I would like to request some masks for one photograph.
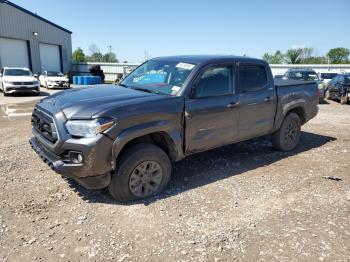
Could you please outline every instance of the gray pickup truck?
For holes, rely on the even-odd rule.
[[[50,167],[61,175],[72,178],[85,187],[93,189],[108,187],[112,196],[119,201],[131,201],[151,196],[163,190],[169,182],[172,171],[172,163],[195,153],[269,134],[276,149],[285,151],[294,149],[298,144],[301,126],[316,115],[318,110],[317,83],[310,82],[282,80],[275,83],[269,67],[265,61],[246,57],[224,56],[172,56],[152,59],[141,65],[124,78],[118,86],[109,85],[84,88],[76,88],[57,93],[42,100],[35,106],[31,120],[34,137],[30,141],[31,146]]]

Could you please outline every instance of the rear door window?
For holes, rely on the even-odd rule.
[[[243,92],[248,92],[257,91],[265,88],[267,84],[267,79],[266,70],[264,66],[260,65],[240,65],[238,70],[239,72],[239,79],[240,91]]]

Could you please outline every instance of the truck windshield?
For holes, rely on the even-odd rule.
[[[4,71],[4,75],[7,76],[32,76],[32,74],[29,70],[23,69],[5,69]]]
[[[147,91],[155,93],[170,95],[175,96],[181,89],[188,76],[193,69],[197,65],[190,63],[186,63],[179,61],[149,60],[129,74],[121,83],[121,85],[130,88]]]
[[[318,76],[315,72],[311,71],[310,72],[306,71],[301,71],[297,72],[291,72],[289,78],[292,79],[297,80],[314,81],[319,81]]]

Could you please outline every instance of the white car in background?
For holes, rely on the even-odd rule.
[[[40,84],[39,82],[28,68],[5,67],[1,70],[0,77],[0,88],[3,93],[6,96],[10,94],[19,93],[32,93],[35,95],[40,95]]]
[[[69,88],[70,86],[69,80],[65,75],[60,72],[56,71],[45,71],[39,76],[39,80],[42,87],[43,86],[47,88]]]

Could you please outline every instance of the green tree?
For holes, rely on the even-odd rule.
[[[102,62],[103,60],[103,54],[100,52],[97,52],[93,53],[89,56],[87,58],[88,61],[91,62]]]
[[[74,62],[86,62],[86,60],[87,60],[83,50],[79,47],[77,47],[74,51],[72,55],[73,61]]]
[[[348,59],[350,54],[350,50],[346,48],[340,47],[336,48],[330,49],[327,55],[331,63],[334,64],[349,63],[349,59]]]
[[[88,49],[89,49],[90,56],[87,57],[87,60],[90,62],[102,62],[103,56],[103,55],[100,51],[100,50],[96,44],[91,44]]]
[[[276,54],[265,53],[262,58],[270,64],[279,64],[283,63],[283,55],[281,51],[279,50],[278,50],[274,53]]]
[[[289,64],[298,64],[302,61],[301,60],[303,54],[303,50],[302,48],[298,48],[296,49],[291,49],[287,50],[286,54],[285,55],[285,61]]]
[[[313,57],[303,58],[301,59],[301,63],[304,64],[326,64],[327,62],[326,58],[322,56],[318,57],[312,56]]]
[[[113,52],[109,52],[105,54],[104,53],[102,61],[105,62],[119,62],[117,58],[115,53]]]

